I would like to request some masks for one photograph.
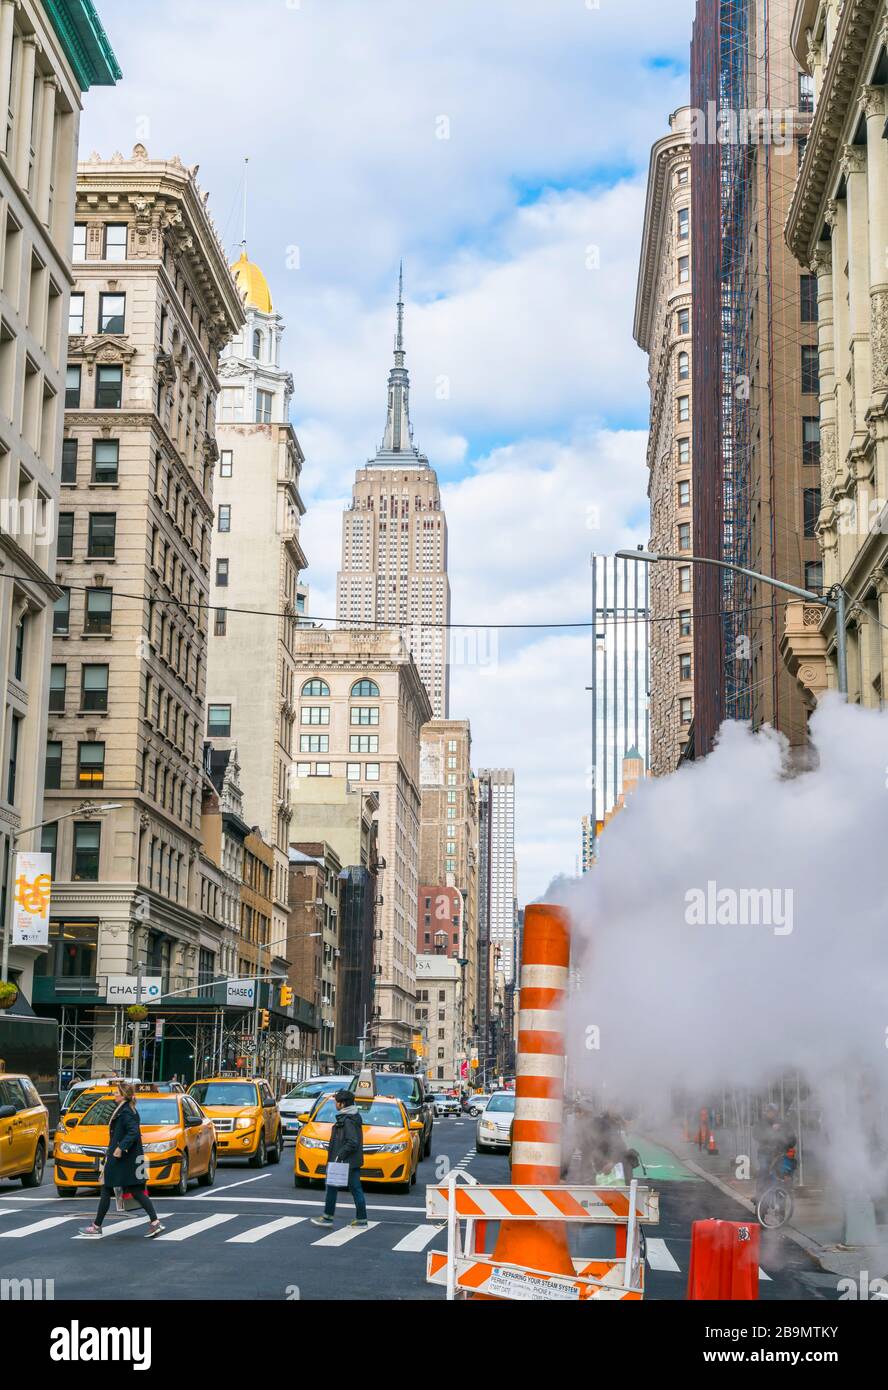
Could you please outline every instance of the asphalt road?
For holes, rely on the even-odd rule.
[[[426,1251],[446,1249],[444,1226],[425,1221],[424,1187],[457,1166],[482,1182],[509,1182],[507,1157],[474,1152],[475,1121],[447,1117],[435,1121],[432,1156],[421,1164],[416,1186],[408,1196],[375,1186],[366,1188],[370,1226],[360,1232],[348,1226],[355,1212],[349,1195],[340,1193],[336,1226],[329,1232],[313,1226],[308,1218],[321,1213],[323,1191],[293,1187],[293,1146],[287,1146],[282,1164],[257,1171],[234,1160],[221,1165],[213,1189],[192,1187],[186,1198],[156,1196],[155,1203],[167,1229],[162,1238],[144,1241],[145,1218],[108,1214],[101,1241],[79,1240],[78,1229],[94,1215],[95,1198],[57,1199],[50,1169],[42,1189],[27,1192],[15,1183],[0,1184],[0,1279],[54,1279],[54,1299],[379,1300],[443,1299],[444,1289],[425,1283]],[[709,1216],[744,1220],[744,1210],[704,1181],[655,1181],[661,1193],[661,1224],[649,1230],[647,1298],[683,1300],[687,1282],[691,1221]],[[762,1300],[835,1298],[835,1287],[792,1242],[779,1233],[768,1233],[762,1248]],[[612,1232],[575,1227],[576,1255],[610,1254]]]

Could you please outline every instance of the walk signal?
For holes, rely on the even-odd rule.
[[[294,995],[293,989],[288,985],[282,985],[280,992],[280,1004],[283,1008],[287,1007],[293,1003]]]
[[[259,1025],[261,1029],[269,1029],[270,1017],[268,1009],[264,1008],[260,1010]]]

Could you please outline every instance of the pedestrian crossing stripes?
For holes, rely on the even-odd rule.
[[[178,1245],[191,1241],[211,1241],[217,1236],[225,1245],[252,1246],[294,1235],[304,1242],[331,1251],[345,1249],[361,1237],[369,1238],[367,1244],[379,1248],[381,1241],[394,1253],[421,1255],[432,1246],[442,1251],[446,1245],[446,1228],[442,1223],[422,1222],[405,1229],[406,1221],[384,1220],[369,1221],[367,1227],[352,1227],[347,1221],[323,1234],[308,1222],[308,1216],[269,1216],[257,1221],[258,1214],[248,1208],[237,1212],[218,1212],[196,1217],[193,1207],[187,1214],[168,1202],[158,1209],[158,1218],[169,1226],[156,1240]],[[33,1219],[34,1214],[23,1207],[0,1207],[0,1217],[9,1218],[0,1230],[0,1240],[13,1238],[26,1241],[75,1223],[88,1224],[92,1214],[83,1211]],[[646,1260],[649,1272],[686,1279],[688,1273],[679,1260],[687,1260],[689,1248],[687,1240],[669,1242],[662,1238],[646,1237]],[[102,1239],[136,1234],[143,1237],[148,1218],[142,1214],[117,1217],[110,1213],[103,1227]],[[79,1230],[58,1230],[62,1239],[84,1240]],[[762,1268],[758,1269],[761,1283],[771,1282],[771,1276]],[[16,1226],[9,1224],[17,1218],[23,1224]]]

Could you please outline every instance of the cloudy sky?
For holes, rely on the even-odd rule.
[[[448,520],[454,622],[474,624],[565,623],[588,620],[591,551],[605,553],[646,539],[646,364],[631,335],[648,154],[673,109],[687,101],[687,67],[693,0],[248,0],[99,0],[98,8],[125,75],[118,89],[87,94],[81,140],[83,152],[129,153],[135,142],[199,165],[215,221],[233,259],[240,239],[244,156],[249,156],[248,251],[265,272],[287,326],[284,355],[296,381],[293,420],[306,454],[304,540],[315,616],[333,614],[342,511],[356,469],[374,452],[383,431],[399,257],[405,261],[407,342],[415,439],[439,472]],[[588,810],[590,633],[531,629],[480,634],[464,646],[452,679],[451,715],[472,720],[475,764],[515,767],[518,786],[518,885],[522,903],[541,894],[553,876],[576,868],[580,817]]]

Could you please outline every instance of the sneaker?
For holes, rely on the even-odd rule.
[[[159,1220],[157,1222],[150,1224],[145,1234],[145,1238],[153,1238],[161,1234],[166,1228]]]
[[[350,1224],[351,1227],[360,1228],[365,1228],[369,1225],[367,1219],[353,1219]]]
[[[102,1238],[102,1229],[94,1224],[89,1226],[81,1229],[79,1233],[83,1238]]]
[[[333,1217],[321,1216],[310,1218],[312,1224],[324,1227],[332,1226],[334,1223]]]

